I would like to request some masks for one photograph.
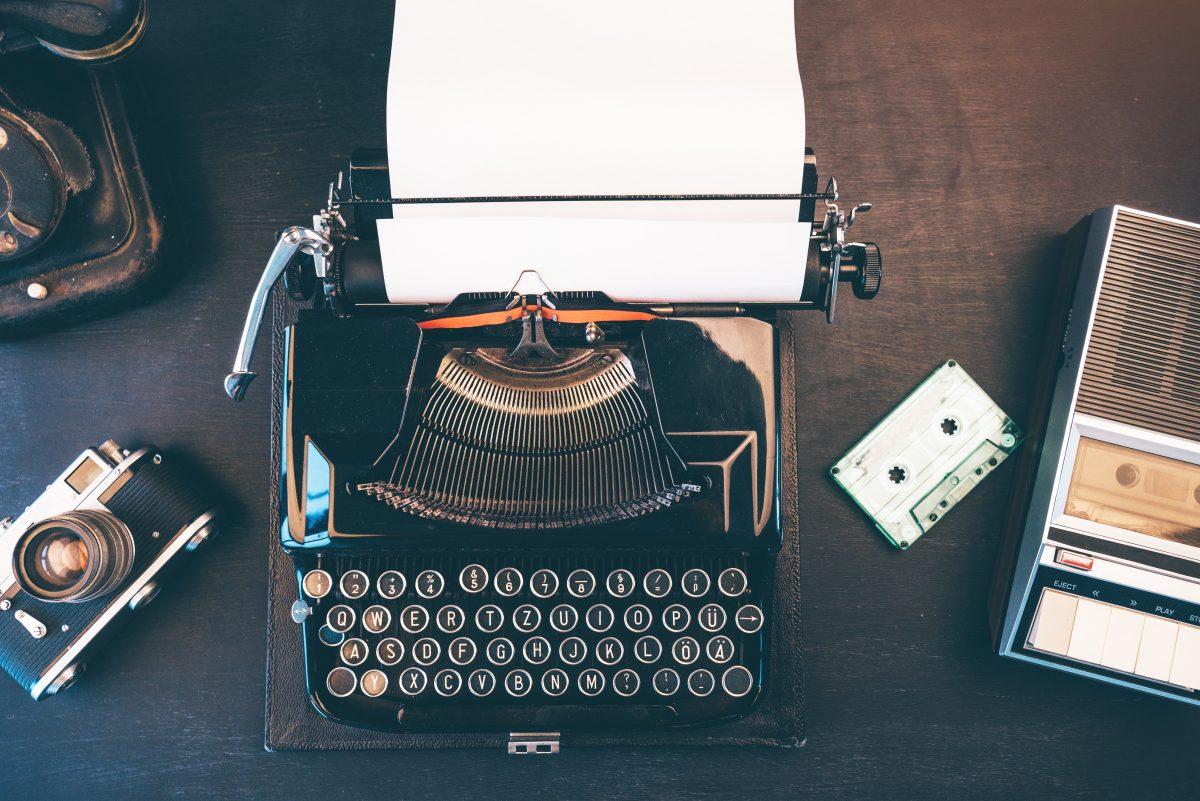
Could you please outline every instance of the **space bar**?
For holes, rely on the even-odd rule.
[[[676,710],[670,706],[648,705],[617,706],[559,705],[541,707],[525,705],[439,705],[433,706],[415,705],[402,708],[397,716],[402,728],[433,726],[493,727],[498,725],[541,730],[554,730],[566,728],[647,727],[662,727],[674,724],[677,719]]]

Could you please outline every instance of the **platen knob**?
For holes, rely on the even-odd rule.
[[[865,242],[861,248],[856,249],[854,256],[854,261],[857,268],[857,273],[852,283],[853,292],[857,298],[867,300],[875,297],[881,286],[883,274],[882,256],[879,246],[873,242]]]

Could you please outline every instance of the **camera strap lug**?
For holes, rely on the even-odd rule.
[[[43,623],[22,610],[15,610],[14,617],[28,632],[34,639],[41,639],[47,634],[47,628]]]

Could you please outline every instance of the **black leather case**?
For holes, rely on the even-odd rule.
[[[783,546],[777,560],[770,658],[765,696],[752,714],[734,722],[677,733],[615,733],[562,735],[562,747],[616,745],[762,745],[793,747],[804,744],[803,710],[804,702],[801,658],[795,414],[795,340],[787,313],[780,316],[780,385],[782,448]],[[507,747],[507,736],[495,733],[386,733],[340,725],[320,716],[309,702],[305,684],[300,627],[291,620],[290,609],[298,594],[292,560],[281,550],[276,537],[280,522],[278,492],[271,491],[267,542],[269,567],[265,737],[266,750],[334,750]],[[282,394],[283,331],[299,309],[279,286],[274,293],[272,307],[272,386],[270,487],[276,488],[281,450],[279,425]]]

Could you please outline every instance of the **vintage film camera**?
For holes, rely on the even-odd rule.
[[[6,520],[0,530],[0,665],[37,700],[67,688],[83,671],[92,649],[132,612],[154,599],[168,570],[176,566],[182,553],[193,551],[214,533],[216,513],[195,474],[150,446],[131,452],[109,440],[96,448],[83,451],[18,518]]]

